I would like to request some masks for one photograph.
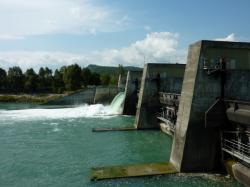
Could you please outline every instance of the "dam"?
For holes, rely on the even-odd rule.
[[[225,186],[242,187],[241,183],[249,186],[249,108],[249,59],[250,43],[202,41],[190,45],[187,64],[145,64],[143,71],[131,71],[121,78],[122,84],[108,88],[99,87],[92,90],[83,90],[80,97],[73,94],[64,105],[39,105],[8,103],[9,104],[0,103],[0,133],[1,137],[0,152],[1,177],[0,186],[53,186],[178,186]],[[107,128],[103,133],[91,133],[92,128]],[[82,99],[84,94],[88,94],[89,105]],[[95,103],[97,88],[101,99]],[[166,132],[170,131],[173,136],[169,136],[159,130],[161,128]],[[240,182],[225,175],[226,173],[230,174]],[[114,178],[123,178],[118,180],[101,180]],[[72,102],[81,101],[76,105],[71,106]],[[114,127],[117,132],[110,132]],[[125,114],[126,110],[132,114]]]
[[[168,169],[158,170],[152,165],[129,166],[105,167],[93,170],[95,179],[107,178],[126,177],[162,174],[181,172],[181,173],[198,172],[221,172],[227,168],[237,180],[246,185],[249,185],[250,138],[249,134],[250,124],[250,51],[250,43],[209,41],[204,40],[190,45],[186,65],[178,64],[146,64],[143,71],[135,120],[134,125],[136,129],[149,129],[160,128],[159,121],[168,126],[173,136],[173,141]],[[130,174],[129,171],[133,168],[140,168],[138,174]],[[111,169],[117,172],[126,171],[125,173],[117,175],[112,174]],[[228,167],[227,161],[235,163]],[[98,175],[98,172],[102,172],[106,175]],[[150,169],[152,172],[145,172]],[[169,169],[173,166],[174,169]]]

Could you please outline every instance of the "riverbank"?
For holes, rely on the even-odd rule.
[[[57,99],[67,95],[69,94],[31,94],[33,95],[27,94],[0,94],[0,102],[8,102],[25,103],[36,103],[40,104],[45,103],[49,101]]]

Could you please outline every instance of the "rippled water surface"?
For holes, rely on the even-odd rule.
[[[225,177],[206,175],[178,175],[146,177],[127,179],[110,180],[90,182],[90,167],[140,163],[159,162],[168,161],[171,148],[171,139],[166,135],[158,131],[109,132],[101,133],[93,133],[91,128],[104,127],[122,127],[132,125],[134,121],[133,117],[113,115],[110,111],[108,106],[98,105],[88,105],[65,108],[43,107],[34,105],[20,104],[0,104],[0,186],[56,186],[60,187],[67,186],[136,186],[193,186],[241,186],[236,182]]]

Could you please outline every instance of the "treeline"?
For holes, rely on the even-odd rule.
[[[64,66],[59,69],[56,69],[54,72],[50,69],[46,67],[41,67],[37,73],[31,68],[26,70],[24,73],[21,68],[17,66],[9,68],[7,72],[4,69],[0,68],[0,93],[27,93],[31,94],[36,93],[62,93],[65,91],[74,91],[80,89],[89,85],[102,85],[117,84],[118,76],[119,72],[116,72],[112,75],[107,74],[101,75],[91,71],[87,68],[81,68],[78,64],[68,66]],[[121,71],[122,66],[119,66],[118,70]]]

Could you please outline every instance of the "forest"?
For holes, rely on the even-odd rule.
[[[94,86],[103,85],[113,85],[117,84],[119,74],[124,74],[124,70],[121,64],[118,66],[117,71],[110,74],[106,73],[100,74],[92,71],[88,68],[82,68],[77,64],[72,64],[74,65],[64,66],[54,71],[46,67],[41,67],[37,73],[33,68],[27,69],[24,73],[21,68],[17,66],[11,67],[7,70],[0,68],[0,94],[9,94],[11,93],[16,94],[25,93],[29,94],[44,93],[63,93],[66,91],[73,91],[78,90],[85,87],[89,85],[96,85]]]

